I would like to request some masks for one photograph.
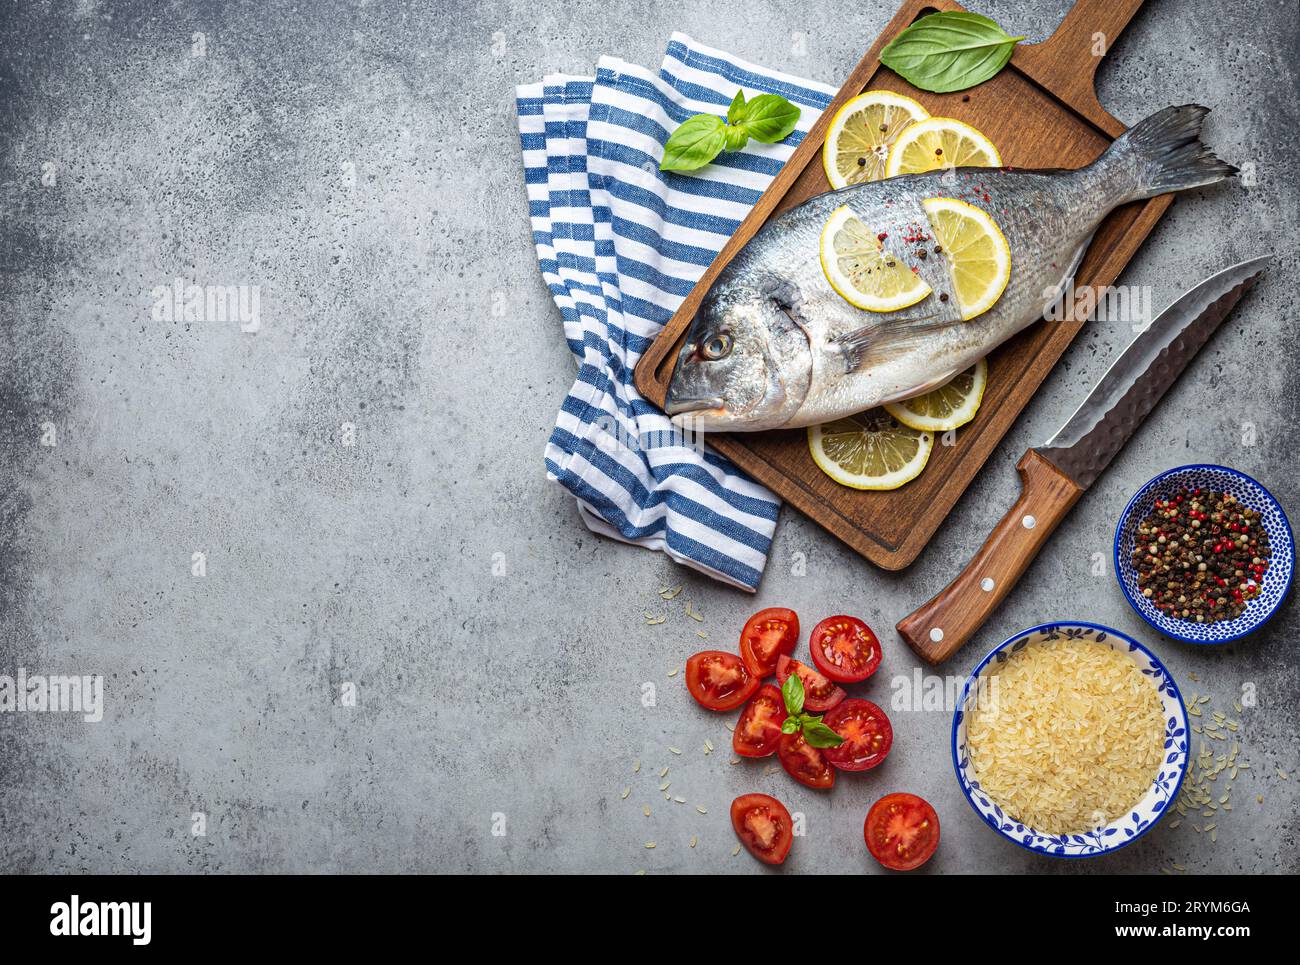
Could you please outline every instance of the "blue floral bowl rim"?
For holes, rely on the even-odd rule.
[[[965,706],[972,686],[996,654],[1022,638],[1050,628],[1069,627],[1088,627],[1121,639],[1145,654],[1164,675],[1178,701],[1186,733],[1191,728],[1181,690],[1169,669],[1150,649],[1127,634],[1105,625],[1079,620],[1060,620],[1047,622],[1019,631],[992,648],[980,661],[968,676],[954,710],[950,734],[950,752],[956,780],[964,798],[984,826],[988,825],[961,778],[960,763],[957,753],[958,715]],[[1057,854],[1025,844],[998,829],[993,829],[999,836],[1026,851],[1047,857],[1070,860],[1089,859],[1116,852],[1138,840],[1155,827],[1173,807],[1167,807],[1144,828],[1112,848],[1088,854]],[[1170,800],[1177,801],[1190,764],[1191,742],[1189,735],[1188,748]]]
[[[1156,631],[1179,641],[1200,646],[1219,646],[1241,639],[1268,623],[1287,597],[1294,577],[1294,536],[1286,513],[1280,503],[1262,483],[1242,471],[1216,464],[1197,463],[1179,466],[1166,470],[1151,478],[1134,493],[1119,516],[1116,526],[1113,547],[1113,566],[1115,577],[1126,600],[1137,615]],[[1138,499],[1159,483],[1173,476],[1199,470],[1212,470],[1234,477],[1256,488],[1267,502],[1277,509],[1291,543],[1293,556],[1284,587],[1273,607],[1256,622],[1230,636],[1215,640],[1199,640],[1178,633],[1153,621],[1135,601],[1124,581],[1121,568],[1121,545],[1123,529]]]

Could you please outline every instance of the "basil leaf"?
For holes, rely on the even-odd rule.
[[[742,127],[729,125],[724,128],[725,138],[725,150],[730,151],[736,151],[743,147],[749,140],[749,136]]]
[[[964,90],[986,81],[997,74],[1009,61],[1016,43],[1025,37],[1010,37],[991,19],[974,13],[943,11],[923,17],[902,31],[880,54],[881,62],[916,87],[931,92],[942,93]]]
[[[807,743],[813,747],[821,749],[838,747],[844,740],[833,730],[822,722],[820,718],[805,718],[802,724],[803,736]]]
[[[787,712],[791,717],[798,717],[802,712],[805,698],[804,687],[797,673],[792,673],[782,687],[782,694]]]
[[[728,110],[726,119],[728,124],[733,125],[737,124],[743,117],[746,112],[747,106],[743,90],[738,90]]]
[[[797,716],[789,716],[783,721],[781,729],[783,734],[792,734],[799,730],[800,726],[800,718]]]
[[[722,151],[726,141],[725,126],[721,119],[713,115],[702,114],[690,117],[673,131],[665,145],[663,159],[660,164],[660,170],[695,170],[709,163]]]
[[[775,143],[781,141],[794,130],[800,115],[800,109],[785,98],[774,94],[760,94],[745,105],[744,113],[737,126],[746,132],[748,136],[765,143]]]

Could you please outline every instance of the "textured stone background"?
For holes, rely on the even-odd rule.
[[[1259,704],[1243,716],[1245,773],[1213,846],[1189,828],[1160,827],[1135,847],[1096,862],[1059,864],[1021,852],[976,823],[950,773],[947,713],[896,713],[894,754],[883,768],[820,796],[758,766],[727,767],[725,720],[699,711],[670,672],[700,643],[680,606],[690,598],[713,642],[726,647],[757,606],[789,604],[809,622],[841,609],[862,615],[886,637],[886,666],[866,693],[886,702],[889,678],[917,665],[888,628],[964,563],[1017,492],[1013,462],[1061,421],[1128,338],[1125,325],[1093,325],[1081,336],[916,565],[899,576],[876,571],[791,509],[783,513],[768,574],[757,600],[699,578],[656,555],[587,534],[565,492],[545,481],[540,452],[574,368],[531,250],[512,107],[513,86],[552,71],[586,72],[604,52],[656,66],[674,28],[759,62],[833,83],[843,78],[895,9],[892,0],[838,0],[808,6],[770,0],[640,3],[581,0],[462,3],[6,3],[0,16],[0,318],[0,669],[106,674],[105,721],[35,714],[0,716],[0,869],[11,871],[759,871],[744,855],[734,859],[726,805],[740,791],[773,790],[808,817],[788,870],[876,871],[859,838],[863,812],[884,791],[909,789],[935,803],[944,841],[927,872],[1152,872],[1174,860],[1197,872],[1299,871],[1297,786],[1274,773],[1299,770],[1295,607],[1244,644],[1203,651],[1154,637],[1126,606],[1111,576],[1091,573],[1128,495],[1157,470],[1185,461],[1224,461],[1258,476],[1294,511],[1296,390],[1297,8],[1293,0],[1150,0],[1100,69],[1100,101],[1129,124],[1159,106],[1196,99],[1214,107],[1206,138],[1225,159],[1255,162],[1258,182],[1181,199],[1123,277],[1152,287],[1157,308],[1223,265],[1271,248],[1279,263],[1068,520],[981,638],[950,665],[961,673],[994,641],[1046,618],[1091,617],[1152,642],[1187,689],[1211,693],[1221,708],[1252,684]],[[155,322],[150,291],[175,279],[260,286],[262,330],[244,335],[233,322]],[[1066,0],[982,0],[977,8],[1035,41],[1064,15]],[[664,626],[642,625],[661,585],[686,584]],[[662,801],[654,774],[669,763],[674,790],[710,812]],[[658,707],[641,707],[641,682],[658,681]],[[207,553],[207,577],[191,576],[192,553]],[[206,837],[190,834],[194,811],[209,816]],[[357,707],[339,705],[344,683],[358,687]],[[356,446],[340,445],[341,423],[356,424]],[[45,422],[57,427],[57,446],[39,445]],[[807,554],[807,576],[791,574],[793,553]],[[206,57],[192,57],[193,33],[206,34]],[[506,814],[506,836],[491,835],[493,812]],[[1257,445],[1242,445],[1243,422],[1257,425]]]

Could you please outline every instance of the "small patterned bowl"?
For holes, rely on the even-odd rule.
[[[1274,497],[1257,481],[1241,472],[1217,465],[1195,464],[1171,469],[1155,477],[1139,490],[1122,513],[1117,527],[1114,545],[1114,567],[1122,590],[1130,605],[1152,627],[1169,636],[1187,643],[1216,644],[1237,640],[1266,623],[1284,600],[1291,583],[1294,558],[1294,541],[1287,517]],[[1150,513],[1156,500],[1168,497],[1183,487],[1209,489],[1231,493],[1246,507],[1261,512],[1261,521],[1268,535],[1272,555],[1259,594],[1248,602],[1245,611],[1234,620],[1200,624],[1170,617],[1158,610],[1137,588],[1137,575],[1130,561],[1137,527]]]
[[[952,757],[959,785],[970,805],[984,822],[1015,844],[1030,851],[1054,857],[1073,858],[1091,857],[1119,850],[1149,831],[1177,799],[1188,763],[1188,719],[1178,687],[1164,665],[1145,647],[1115,629],[1080,621],[1039,625],[1017,634],[995,647],[975,668],[964,687],[954,714],[952,733]],[[1157,689],[1166,723],[1165,759],[1147,794],[1125,815],[1097,830],[1068,834],[1049,834],[1023,824],[1007,813],[982,790],[966,747],[966,716],[980,676],[988,668],[1006,661],[1011,654],[1032,643],[1082,639],[1103,643],[1131,657]]]

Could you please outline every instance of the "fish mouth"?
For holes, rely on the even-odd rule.
[[[664,411],[671,417],[702,412],[706,410],[719,410],[723,408],[724,400],[719,397],[707,397],[705,398],[669,398],[665,400]]]

